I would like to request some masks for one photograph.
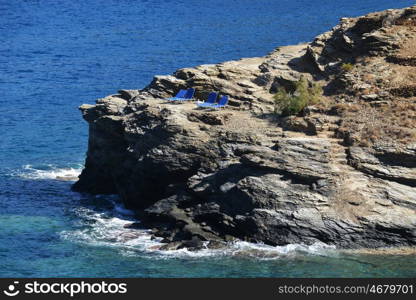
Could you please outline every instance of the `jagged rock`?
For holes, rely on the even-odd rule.
[[[393,53],[398,47],[398,45],[402,38],[400,31],[393,35],[385,30],[386,26],[390,26],[405,16],[413,14],[416,10],[415,6],[410,8],[398,10],[388,10],[381,12],[373,13],[361,18],[342,18],[340,24],[334,27],[332,31],[321,34],[308,46],[307,54],[319,71],[324,72],[332,73],[338,69],[341,63],[345,62],[349,63],[354,62],[357,57],[368,54],[373,55],[388,55]]]
[[[120,90],[118,91],[121,97],[122,98],[128,101],[134,98],[135,97],[140,95],[140,90]]]
[[[312,43],[278,48],[266,56],[181,69],[168,76],[156,76],[144,90],[121,90],[118,94],[99,99],[95,105],[82,105],[80,109],[89,126],[89,144],[85,167],[73,190],[94,193],[118,193],[127,207],[137,210],[141,220],[140,226],[148,226],[156,236],[163,238],[162,250],[186,248],[195,250],[204,247],[222,247],[226,242],[236,238],[275,245],[322,242],[348,248],[416,245],[416,142],[378,143],[365,148],[358,145],[366,124],[374,125],[377,120],[372,111],[382,99],[385,103],[379,106],[390,106],[394,96],[386,84],[394,73],[384,58],[392,56],[400,43],[410,38],[403,35],[416,12],[416,7],[401,10],[391,10],[357,18],[345,18],[331,31],[318,36]],[[336,95],[327,103],[306,108],[300,115],[282,118],[273,114],[273,94],[281,85],[290,93],[302,75],[310,81],[320,80],[327,95]],[[193,102],[169,103],[162,98],[175,94],[181,88],[196,87],[196,98],[203,100],[211,90],[231,96],[227,109],[214,111],[198,109]],[[346,110],[357,116],[349,128],[344,123]],[[350,71],[341,69],[344,62],[356,63]],[[358,61],[372,56],[371,63]],[[362,123],[365,118],[374,123]]]
[[[397,149],[377,149],[380,151],[368,151],[364,148],[356,147],[351,147],[349,150],[351,161],[353,166],[362,171],[370,174],[376,177],[383,178],[412,186],[416,186],[416,153],[413,151],[397,151]]]
[[[377,94],[370,94],[366,95],[362,95],[361,98],[367,101],[374,101],[379,99],[379,95]]]
[[[302,72],[306,72],[310,68],[308,63],[303,59],[306,49],[306,45],[281,47],[264,57],[250,58],[246,58],[235,61],[231,61],[218,64],[203,65],[192,68],[186,68],[178,70],[171,76],[156,76],[148,87],[142,91],[150,93],[153,97],[162,98],[176,93],[179,89],[191,87],[196,88],[196,98],[204,100],[210,91],[218,91],[222,94],[226,94],[231,96],[230,105],[242,109],[249,109],[253,111],[264,113],[273,111],[273,94],[279,86],[292,86],[295,81],[299,80]]]

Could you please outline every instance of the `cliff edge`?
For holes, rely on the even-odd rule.
[[[155,236],[162,237],[166,249],[185,247],[196,249],[205,245],[216,247],[235,238],[274,245],[322,242],[346,248],[416,245],[416,46],[416,7],[384,11],[356,18],[344,18],[330,31],[318,36],[311,43],[281,47],[265,56],[181,69],[168,76],[158,76],[143,90],[121,90],[118,94],[99,99],[95,105],[80,106],[84,118],[89,124],[89,142],[85,168],[73,187],[76,191],[92,193],[115,193],[120,195],[126,206],[136,210],[142,225],[151,228]],[[282,87],[290,91],[301,77],[323,86],[324,94],[320,103],[307,107],[298,115],[285,117],[274,114],[274,94]],[[229,105],[223,110],[198,109],[194,102],[170,103],[164,100],[182,88],[197,88],[196,98],[204,99],[211,90],[230,95]]]

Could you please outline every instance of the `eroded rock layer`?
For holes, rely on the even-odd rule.
[[[308,44],[281,47],[266,56],[182,69],[169,76],[156,76],[149,86],[141,90],[121,90],[118,94],[99,99],[95,105],[84,105],[80,108],[89,126],[89,143],[85,168],[73,188],[78,191],[93,193],[118,193],[129,208],[136,209],[142,224],[152,228],[155,235],[163,237],[169,250],[180,247],[197,248],[206,240],[212,248],[235,238],[275,245],[322,242],[348,248],[416,245],[416,97],[415,78],[416,40],[416,6],[405,9],[384,11],[357,18],[343,18],[340,24]],[[323,86],[325,93],[321,103],[307,108],[298,116],[280,117],[273,113],[273,96],[281,85],[290,91],[302,76]],[[230,95],[230,104],[223,110],[198,109],[194,102],[172,103],[163,100],[183,88],[196,87],[196,97],[203,100],[211,90]]]

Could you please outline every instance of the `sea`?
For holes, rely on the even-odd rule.
[[[223,250],[204,250],[193,252],[187,250],[165,251],[157,250],[160,241],[152,240],[148,231],[128,229],[123,226],[135,220],[133,213],[124,207],[116,195],[109,196],[81,194],[71,191],[72,181],[58,179],[78,176],[83,167],[87,149],[88,129],[77,107],[123,89],[140,89],[147,85],[155,74],[169,74],[179,68],[225,61],[244,57],[263,56],[278,46],[307,42],[320,33],[327,31],[343,17],[359,16],[373,11],[411,6],[415,1],[399,0],[337,0],[135,0],[26,0],[18,1],[0,0],[0,277],[416,277],[416,255],[394,255],[346,252],[331,245],[317,243],[312,245],[294,244],[275,247],[236,241]]]

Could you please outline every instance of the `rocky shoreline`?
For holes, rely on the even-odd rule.
[[[117,193],[128,208],[134,209],[141,222],[130,226],[152,228],[154,235],[163,238],[164,249],[218,247],[234,239],[277,245],[321,242],[343,248],[369,248],[416,245],[416,85],[412,84],[416,69],[412,62],[416,52],[411,45],[416,41],[416,6],[404,9],[384,11],[357,18],[342,18],[340,24],[309,43],[278,48],[266,56],[181,69],[168,76],[158,76],[143,90],[121,90],[118,94],[99,99],[95,105],[80,106],[84,118],[89,124],[89,142],[85,168],[73,187],[75,191],[102,194]],[[301,77],[320,84],[325,89],[322,103],[307,107],[300,115],[285,117],[275,115],[273,97],[280,86],[290,91]],[[231,96],[227,109],[215,111],[197,108],[195,103],[170,103],[162,99],[175,94],[180,88],[196,88],[198,99],[204,99],[211,90]]]

